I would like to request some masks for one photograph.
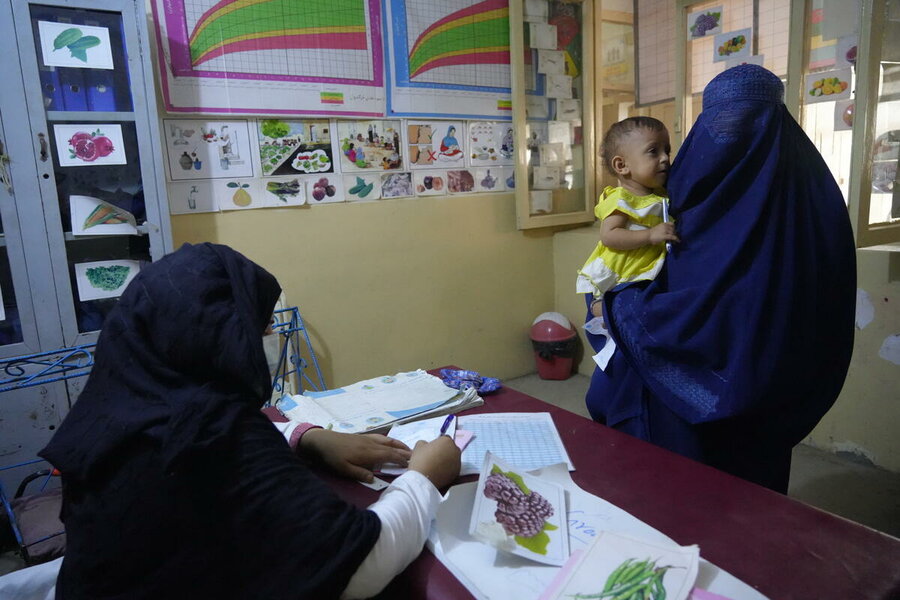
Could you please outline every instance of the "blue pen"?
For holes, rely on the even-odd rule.
[[[447,416],[440,429],[440,435],[445,435],[454,417],[452,414]]]

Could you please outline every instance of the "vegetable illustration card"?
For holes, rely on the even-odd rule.
[[[124,145],[121,125],[116,124],[92,123],[90,124],[54,124],[54,133],[58,159],[60,167],[77,166],[90,166],[120,164],[126,164],[127,160]]]
[[[71,231],[74,236],[87,235],[134,235],[138,234],[135,218],[130,212],[94,197],[77,195],[69,196],[71,220]]]
[[[41,51],[44,65],[49,66],[100,69],[113,69],[114,65],[110,46],[109,29],[102,27],[43,21],[38,21]]]
[[[343,180],[346,191],[347,200],[352,201],[357,201],[376,200],[381,198],[382,184],[382,176],[378,173],[360,173],[351,175],[344,175]]]
[[[118,297],[122,294],[127,286],[140,270],[140,262],[135,260],[113,260],[74,264],[79,299],[83,302],[97,299]]]
[[[694,585],[699,567],[699,546],[681,546],[646,541],[608,531],[601,531],[588,547],[572,555],[559,574],[541,596],[540,600],[584,599],[593,598],[638,598],[650,600],[686,600]]]
[[[262,192],[267,207],[299,206],[306,203],[306,192],[304,184],[299,176],[292,177],[272,178],[264,180],[262,186]]]
[[[487,451],[479,478],[469,531],[473,537],[500,550],[545,564],[561,566],[569,559],[568,531],[565,491],[559,486],[529,475],[522,470],[505,463],[498,457]]]

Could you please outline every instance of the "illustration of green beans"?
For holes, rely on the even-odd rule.
[[[578,600],[600,599],[607,600],[665,600],[667,594],[663,582],[664,575],[671,567],[667,566],[661,567],[656,567],[656,560],[651,561],[649,557],[640,562],[633,558],[629,558],[610,573],[601,592],[592,594],[575,594],[570,596]]]

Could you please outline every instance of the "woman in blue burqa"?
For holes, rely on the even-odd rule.
[[[141,270],[105,320],[98,342],[95,363],[85,389],[41,455],[61,471],[67,546],[57,583],[56,600],[199,598],[355,598],[373,596],[420,552],[441,496],[435,487],[448,484],[459,470],[459,451],[449,437],[418,445],[412,453],[401,443],[382,436],[368,437],[307,428],[299,439],[286,440],[259,408],[271,397],[272,386],[262,340],[281,289],[272,275],[229,247],[211,244],[187,245]],[[367,511],[343,502],[299,458],[289,444],[296,442],[299,450],[340,471],[370,480],[372,462],[408,462],[410,470],[395,481]]]
[[[667,187],[681,242],[668,256],[661,273],[653,282],[621,285],[604,296],[604,316],[617,348],[605,371],[596,368],[586,400],[594,419],[634,436],[783,493],[787,491],[792,448],[807,436],[836,399],[845,379],[853,347],[856,279],[855,249],[848,213],[842,195],[823,159],[783,104],[783,84],[775,75],[756,65],[744,65],[724,71],[710,82],[703,94],[703,109],[674,162]],[[606,339],[588,334],[598,351]]]

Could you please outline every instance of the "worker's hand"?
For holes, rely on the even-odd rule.
[[[460,471],[461,457],[461,452],[451,437],[447,435],[442,435],[432,442],[421,441],[416,444],[409,462],[409,469],[422,473],[439,489],[446,487],[458,477]]]
[[[300,438],[300,449],[316,457],[331,468],[338,474],[361,481],[372,482],[374,478],[373,469],[378,465],[391,462],[406,467],[412,453],[408,447],[400,441],[378,434],[347,434],[324,429],[310,429]]]

